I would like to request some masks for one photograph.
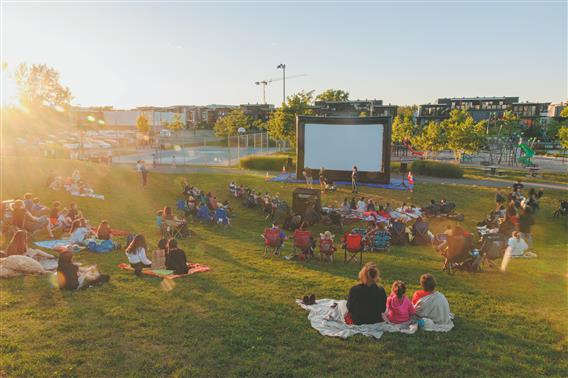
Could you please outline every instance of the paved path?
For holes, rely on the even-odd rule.
[[[194,166],[181,166],[173,167],[170,165],[162,165],[155,168],[149,167],[150,171],[171,174],[190,174],[201,173],[227,175],[252,175],[264,177],[267,172],[254,171],[241,169],[220,167]],[[425,176],[415,176],[416,183],[428,183],[448,185],[482,186],[489,187],[510,187],[514,181],[508,180],[489,180],[467,179],[440,178]],[[528,188],[541,188],[555,190],[561,190],[568,191],[568,184],[536,182],[522,182]],[[272,176],[277,174],[276,172],[268,172]]]

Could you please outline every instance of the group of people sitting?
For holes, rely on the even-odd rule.
[[[346,324],[355,325],[373,324],[387,322],[394,324],[409,324],[416,321],[421,326],[427,320],[439,325],[451,324],[453,316],[450,311],[449,303],[443,294],[436,290],[437,282],[431,274],[423,274],[420,278],[420,285],[421,289],[414,292],[410,299],[406,294],[406,283],[400,280],[396,280],[392,283],[390,294],[387,295],[385,288],[380,285],[381,279],[379,270],[375,262],[369,262],[361,270],[358,276],[360,283],[352,287],[349,292],[347,302],[347,313],[343,319]],[[312,294],[312,298],[306,296],[303,300],[304,304],[313,304],[315,300]]]
[[[210,192],[204,192],[195,186],[191,186],[186,179],[183,179],[182,184],[182,199],[178,201],[177,208],[184,212],[185,220],[195,217],[200,221],[206,223],[218,223],[220,222],[227,225],[230,224],[230,216],[232,212],[232,208],[227,200],[220,202],[214,194]]]
[[[84,195],[94,194],[94,191],[88,183],[83,179],[81,177],[79,170],[75,169],[71,176],[63,178],[62,176],[56,175],[54,171],[50,172],[50,173],[46,182],[46,186],[54,191],[58,191],[64,189],[73,194]]]
[[[147,256],[146,252],[148,249],[145,237],[141,234],[137,234],[126,248],[125,252],[129,263],[134,270],[135,275],[141,276],[144,268],[172,270],[174,274],[186,274],[189,269],[185,252],[178,247],[178,242],[174,237],[167,240],[163,238],[158,241],[157,249],[153,251],[151,261]]]
[[[429,204],[423,207],[422,210],[426,216],[434,217],[441,216],[447,216],[451,214],[455,210],[456,206],[453,202],[447,202],[445,198],[443,198],[438,202],[433,199],[431,199]]]
[[[248,208],[258,208],[262,209],[266,219],[274,220],[279,207],[286,206],[287,208],[285,201],[280,200],[278,193],[272,196],[267,192],[263,193],[252,188],[245,187],[243,184],[238,185],[233,180],[229,185],[229,191],[232,196],[242,201],[243,205]]]

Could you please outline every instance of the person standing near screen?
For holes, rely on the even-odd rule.
[[[310,168],[306,167],[305,166],[303,173],[304,177],[306,181],[306,185],[307,185],[309,189],[312,189],[313,181],[312,173]]]
[[[358,193],[358,170],[357,166],[353,166],[352,173],[352,193]]]
[[[319,177],[321,192],[325,194],[326,186],[325,171],[324,167],[321,167],[319,173]]]

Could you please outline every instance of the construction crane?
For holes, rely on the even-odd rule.
[[[266,86],[273,82],[281,81],[284,79],[280,77],[281,78],[277,78],[267,79],[263,80],[254,82],[254,84],[261,86],[262,86],[262,93],[263,103],[266,104]],[[296,75],[288,76],[287,79],[292,79],[307,76],[307,74],[300,74]]]

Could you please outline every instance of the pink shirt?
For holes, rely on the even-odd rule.
[[[415,310],[410,300],[405,296],[400,300],[395,294],[391,294],[387,299],[387,317],[390,322],[397,324],[406,322],[410,320],[411,316],[415,314]]]

